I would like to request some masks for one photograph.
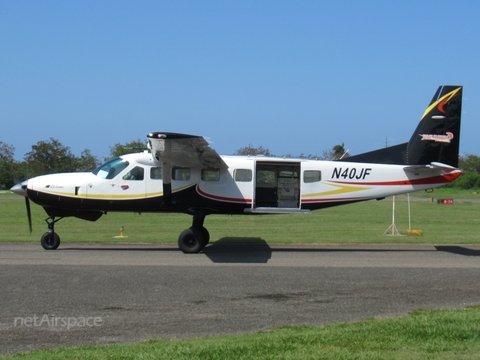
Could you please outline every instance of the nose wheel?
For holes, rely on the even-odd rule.
[[[48,230],[41,238],[41,243],[42,247],[46,250],[54,250],[58,248],[60,244],[60,238],[58,234],[54,232],[54,224],[58,221],[62,219],[62,217],[58,219],[55,219],[55,217],[50,217],[45,220],[47,222],[48,226]]]
[[[60,244],[60,238],[58,234],[52,231],[52,232],[48,231],[43,235],[41,239],[41,243],[42,247],[46,250],[53,250],[57,249]]]

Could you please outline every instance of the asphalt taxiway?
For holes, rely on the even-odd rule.
[[[201,254],[185,255],[172,245],[62,244],[57,251],[44,251],[39,244],[0,243],[0,355],[47,347],[136,342],[156,338],[171,339],[251,332],[287,324],[321,325],[341,321],[352,321],[374,316],[385,317],[404,315],[417,308],[461,308],[480,303],[480,246],[466,245],[410,245],[270,246],[260,239],[243,243],[219,242],[209,245]]]

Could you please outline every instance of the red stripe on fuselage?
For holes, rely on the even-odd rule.
[[[462,172],[456,172],[454,173],[446,174],[433,177],[413,180],[407,180],[409,179],[397,181],[375,182],[352,182],[338,181],[330,180],[330,182],[342,184],[355,185],[385,186],[413,185],[422,185],[433,184],[448,183],[454,180],[460,176]]]
[[[207,193],[200,189],[199,185],[197,185],[196,189],[199,194],[207,198],[214,200],[225,202],[232,202],[239,203],[252,204],[252,199],[238,198],[224,197]]]

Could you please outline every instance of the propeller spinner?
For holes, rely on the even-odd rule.
[[[25,197],[25,201],[29,226],[30,234],[32,231],[32,223],[31,212],[30,203],[27,192],[27,181],[23,181],[22,183],[17,184],[10,189],[10,190],[16,194],[21,195]]]

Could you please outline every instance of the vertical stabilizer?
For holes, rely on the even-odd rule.
[[[425,165],[433,162],[437,162],[449,165],[454,167],[458,167],[459,146],[462,96],[462,86],[440,86],[434,96],[430,104],[423,115],[420,122],[412,136],[407,146],[406,159],[406,163],[412,165]]]

